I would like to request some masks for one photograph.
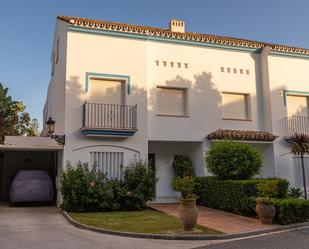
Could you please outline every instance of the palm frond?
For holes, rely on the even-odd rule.
[[[309,135],[297,133],[295,133],[290,137],[289,142],[290,143],[292,147],[291,150],[291,154],[296,155],[300,155],[309,154]]]

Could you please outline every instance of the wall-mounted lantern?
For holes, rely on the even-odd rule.
[[[63,145],[65,144],[65,135],[56,135],[52,134],[55,132],[55,125],[56,121],[51,117],[50,116],[46,122],[48,135],[48,136],[56,141],[58,144]]]

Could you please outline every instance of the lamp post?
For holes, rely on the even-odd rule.
[[[55,125],[56,121],[51,117],[50,116],[46,122],[48,135],[50,138],[55,140],[58,144],[63,145],[65,144],[65,135],[56,135],[52,134],[55,132]]]

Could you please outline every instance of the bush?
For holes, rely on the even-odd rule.
[[[192,176],[193,174],[193,169],[191,159],[187,156],[180,155],[176,155],[173,162],[173,168],[175,176],[176,177],[181,177],[181,178],[185,176]]]
[[[93,211],[108,210],[112,209],[112,200],[113,198],[112,193],[106,184],[107,180],[104,174],[95,172],[95,169],[89,171],[88,165],[79,163],[77,165],[75,168],[67,161],[66,168],[66,172],[63,173],[61,177],[61,191],[63,198],[62,208],[68,211],[82,212],[89,211]]]
[[[153,197],[154,182],[152,173],[148,169],[148,164],[140,162],[131,165],[124,170],[122,181],[114,179],[110,180],[106,178],[105,174],[97,172],[96,169],[89,169],[87,164],[78,163],[76,167],[74,167],[67,161],[66,171],[62,173],[61,180],[61,192],[63,196],[63,202],[61,206],[64,210],[74,212],[92,212],[118,210],[138,210],[146,208],[146,202]]]
[[[150,168],[147,162],[141,161],[130,164],[128,167],[124,167],[123,174],[123,180],[125,187],[128,191],[142,199],[145,203],[155,197],[155,182],[156,184],[157,180],[155,177],[154,173]]]
[[[303,196],[303,192],[300,188],[296,187],[290,187],[288,192],[288,196],[292,198],[299,198]]]
[[[206,177],[198,177],[194,179],[197,184],[194,191],[198,198],[197,202],[201,205],[234,213],[244,215],[251,216],[255,215],[255,198],[258,196],[257,185],[262,182],[268,181],[276,183],[277,187],[277,192],[274,198],[285,198],[287,195],[288,185],[288,181],[281,179],[260,179],[238,180],[221,180],[217,177],[213,176]]]
[[[278,192],[277,182],[273,181],[264,181],[259,183],[258,183],[256,187],[257,187],[258,197],[256,198],[256,202],[259,203],[267,204],[272,205],[273,203],[273,198],[275,198],[277,196]]]
[[[185,176],[183,177],[175,177],[172,182],[172,186],[175,191],[180,192],[181,192],[182,198],[186,199],[189,198],[196,198],[196,196],[194,193],[194,188],[197,183],[193,180],[192,176]]]
[[[273,204],[276,208],[276,214],[274,220],[277,223],[283,225],[309,221],[308,220],[309,218],[309,201],[307,200],[292,198],[288,198],[286,199],[276,200],[275,199]]]
[[[260,153],[250,145],[243,143],[227,140],[214,143],[211,148],[206,154],[206,158],[207,166],[210,172],[222,179],[227,180],[227,179],[240,180],[248,179],[255,175],[259,173],[262,165],[262,157]]]

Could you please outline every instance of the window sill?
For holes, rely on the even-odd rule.
[[[222,118],[222,120],[236,121],[254,121],[251,119],[244,119],[230,118]]]
[[[184,118],[188,118],[191,116],[187,115],[175,115],[161,114],[156,114],[156,116],[167,117],[177,117]]]

